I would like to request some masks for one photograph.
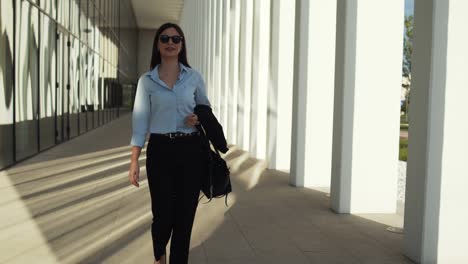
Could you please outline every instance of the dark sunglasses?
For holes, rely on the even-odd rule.
[[[172,42],[175,44],[177,44],[181,42],[183,38],[184,37],[180,36],[174,35],[176,36],[161,35],[159,38],[160,41],[165,44],[169,42],[169,39],[172,39]]]

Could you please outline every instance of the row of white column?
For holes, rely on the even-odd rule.
[[[404,0],[377,1],[373,0],[300,0],[292,1],[270,0],[186,0],[182,16],[181,23],[186,32],[190,62],[204,74],[214,111],[226,131],[229,143],[236,144],[257,158],[268,160],[270,168],[290,171],[292,185],[303,187],[331,187],[331,208],[338,213],[394,213],[396,209],[399,125],[399,109],[403,37]],[[468,1],[416,0],[415,10],[413,74],[404,234],[405,254],[418,262],[427,263],[461,263],[468,260],[468,255],[463,242],[468,233],[462,225],[468,222],[468,214],[464,208],[466,199],[463,193],[468,187],[467,123],[468,105],[464,101],[468,99],[468,33],[462,26],[468,24]]]
[[[286,171],[290,169],[292,117],[293,83],[295,1],[249,0],[216,0],[198,1],[185,1],[181,22],[186,34],[190,62],[202,73],[207,83],[208,93],[215,113],[223,126],[229,143],[238,145],[242,149],[249,151],[258,159],[268,160],[270,168]]]

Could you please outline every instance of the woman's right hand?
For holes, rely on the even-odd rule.
[[[131,184],[137,187],[139,187],[139,179],[140,169],[139,165],[138,160],[132,160],[130,166],[128,177]]]

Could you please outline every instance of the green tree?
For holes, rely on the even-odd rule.
[[[402,108],[406,115],[407,118],[408,114],[410,95],[411,77],[412,63],[413,41],[413,31],[414,19],[413,14],[409,16],[405,16],[404,24],[405,28],[404,40],[403,59],[403,77],[407,79],[407,81],[401,85],[406,88],[407,92],[405,96],[405,104]]]
[[[404,57],[403,66],[403,76],[410,78],[411,78],[411,66],[412,68],[411,60],[413,49],[413,30],[414,20],[413,15],[409,15],[411,16],[405,16],[405,20],[404,23],[405,27],[404,44],[404,49],[403,53]]]

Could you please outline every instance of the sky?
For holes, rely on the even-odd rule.
[[[405,0],[405,14],[406,16],[411,15],[415,14],[414,13],[414,0]]]

